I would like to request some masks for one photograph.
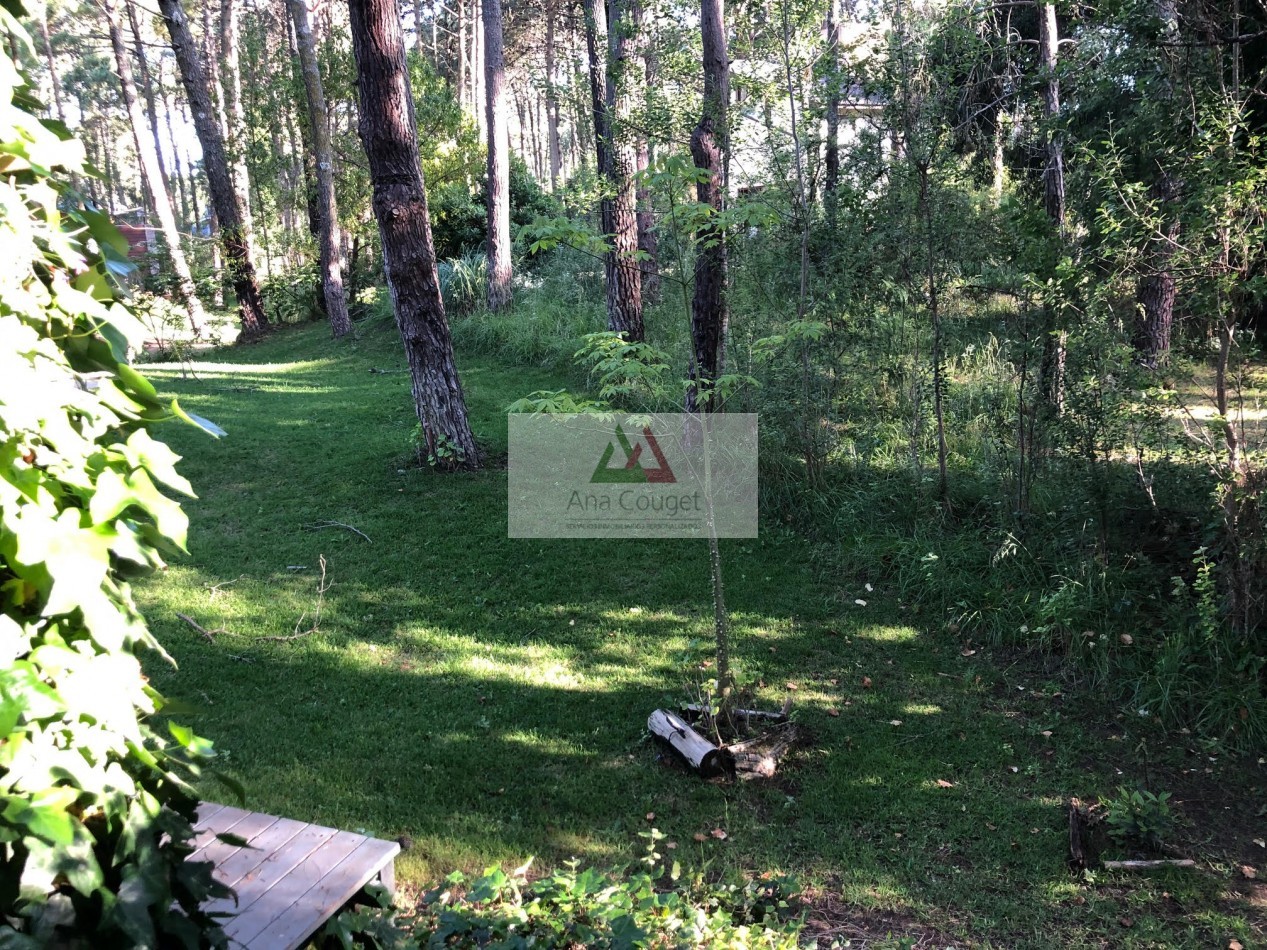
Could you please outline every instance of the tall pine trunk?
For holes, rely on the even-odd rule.
[[[151,197],[175,277],[177,295],[188,311],[190,326],[196,336],[201,334],[206,322],[203,306],[197,295],[192,275],[181,244],[164,173],[159,160],[157,130],[147,129],[147,121],[138,98],[132,71],[129,51],[125,43],[117,0],[101,0],[115,58],[122,99],[131,125],[139,162],[150,191]]]
[[[600,206],[600,227],[610,247],[604,256],[608,329],[632,341],[642,341],[645,336],[642,314],[641,276],[637,263],[637,231],[632,178],[632,154],[627,144],[618,144],[614,120],[625,104],[619,94],[620,75],[627,65],[629,37],[623,35],[624,27],[617,6],[610,38],[604,0],[584,0],[590,87],[594,116],[595,150],[602,191]]]
[[[510,174],[509,133],[504,68],[501,0],[482,0],[485,39],[487,156],[486,219],[487,224],[486,247],[488,262],[487,306],[494,313],[510,305],[512,276],[510,221]]]
[[[557,13],[555,4],[551,3],[546,12],[545,66],[546,76],[546,97],[550,178],[551,193],[557,191],[562,167],[562,157],[559,128],[559,102],[556,84],[555,26]]]
[[[321,276],[323,296],[333,335],[339,339],[352,329],[344,287],[342,255],[338,237],[339,221],[334,185],[334,158],[327,113],[326,103],[306,0],[285,0],[293,23],[307,103],[318,196],[317,200]]]
[[[1166,160],[1163,155],[1156,163],[1158,172],[1151,190],[1162,215],[1158,235],[1151,237],[1145,253],[1146,273],[1139,282],[1132,342],[1139,360],[1146,367],[1154,369],[1163,364],[1169,355],[1177,294],[1177,284],[1173,269],[1175,246],[1179,236],[1178,214],[1175,206],[1181,191],[1180,184],[1166,167]],[[1171,56],[1178,47],[1178,19],[1175,0],[1155,0],[1154,14],[1162,24],[1162,41],[1167,45],[1158,47],[1165,62],[1159,98],[1168,105],[1174,98]]]
[[[837,199],[840,171],[839,126],[841,101],[840,24],[839,0],[827,0],[826,38],[827,46],[826,69],[828,74],[825,113],[826,139],[824,149],[824,194],[828,220],[833,227],[836,223]]]
[[[1058,22],[1054,3],[1044,2],[1038,6],[1040,32],[1039,41],[1040,66],[1042,73],[1043,113],[1048,124],[1045,146],[1046,160],[1043,175],[1043,194],[1044,208],[1061,242],[1065,237],[1065,214],[1066,196],[1062,141],[1058,132],[1052,127],[1059,116],[1060,106]],[[1044,395],[1049,405],[1058,413],[1063,411],[1066,350],[1066,334],[1054,312],[1047,315],[1046,332],[1040,375]]]
[[[718,216],[725,208],[725,151],[728,146],[727,106],[729,99],[729,75],[723,0],[701,0],[701,26],[703,42],[704,91],[701,117],[691,136],[691,153],[694,164],[708,174],[696,187],[698,202]],[[687,409],[693,412],[710,406],[711,388],[721,371],[727,313],[726,285],[727,256],[725,228],[705,224],[696,235],[695,282],[691,311],[692,356],[690,370],[692,384],[688,392]]]
[[[412,390],[426,457],[441,469],[477,468],[479,458],[454,360],[452,344],[439,285],[424,182],[419,162],[415,119],[398,0],[348,0],[360,106],[359,131],[368,162],[373,189],[372,205],[379,225],[385,271],[412,378]]]
[[[635,171],[637,176],[635,192],[637,223],[637,243],[640,258],[641,286],[644,301],[653,303],[659,300],[661,292],[661,281],[659,269],[659,252],[651,194],[645,177],[652,160],[650,137],[644,129],[636,132],[635,147]],[[658,69],[656,57],[650,50],[649,38],[646,32],[641,0],[627,0],[629,18],[641,65],[641,76],[644,80],[642,102],[646,104],[647,94],[654,86]]]
[[[242,233],[254,255],[258,255],[255,239],[254,219],[250,200],[252,183],[246,154],[247,146],[242,93],[242,79],[240,57],[240,35],[238,13],[238,0],[221,0],[220,68],[224,95],[221,104],[223,111],[223,123],[233,179],[241,210]]]
[[[250,248],[243,235],[241,215],[207,81],[181,0],[157,0],[168,30],[203,154],[203,163],[211,199],[218,221],[220,240],[229,267],[238,304],[243,339],[251,340],[267,330],[267,324]]]

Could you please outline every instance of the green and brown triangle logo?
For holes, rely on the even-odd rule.
[[[649,427],[642,427],[643,440],[634,445],[630,442],[619,423],[615,429],[615,436],[625,456],[624,464],[611,465],[617,444],[609,442],[591,478],[591,483],[676,483],[676,478]],[[646,467],[640,462],[645,442],[657,464],[655,468]]]

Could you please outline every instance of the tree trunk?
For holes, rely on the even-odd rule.
[[[602,233],[610,246],[604,257],[608,330],[624,334],[625,340],[641,342],[645,337],[642,314],[641,277],[637,261],[637,229],[633,183],[633,154],[626,141],[628,130],[615,128],[615,121],[627,117],[628,101],[620,88],[628,66],[630,39],[618,3],[613,2],[613,27],[608,31],[603,0],[585,0],[587,50],[590,60],[589,73],[594,112],[596,156],[602,188],[600,211]]]
[[[640,255],[641,288],[644,300],[653,303],[659,300],[661,292],[661,282],[659,270],[657,237],[654,229],[655,221],[650,190],[645,178],[652,159],[650,139],[645,131],[638,131],[635,141],[635,169],[637,176],[635,195],[637,213],[637,244]],[[629,17],[645,79],[644,93],[653,88],[658,70],[655,56],[649,53],[641,0],[627,0]],[[646,94],[642,98],[645,105]]]
[[[1174,207],[1181,191],[1179,184],[1168,171],[1163,157],[1158,162],[1158,175],[1152,189],[1162,216],[1163,233],[1150,239],[1145,255],[1148,272],[1139,282],[1132,342],[1140,362],[1149,369],[1155,369],[1166,361],[1169,353],[1177,292],[1173,266],[1175,243],[1179,236],[1179,221]],[[1161,55],[1165,60],[1166,78],[1162,80],[1160,98],[1167,103],[1173,98],[1172,66],[1169,55],[1176,47],[1178,38],[1178,20],[1175,0],[1156,0],[1153,11],[1163,25],[1162,38],[1172,46],[1161,48]]]
[[[160,62],[160,70],[158,78],[158,86],[162,100],[167,143],[171,153],[173,162],[173,171],[171,176],[174,180],[178,191],[181,211],[180,220],[183,224],[182,231],[186,233],[191,222],[196,223],[196,215],[191,210],[181,155],[174,132],[172,121],[173,107],[165,87],[165,81]]]
[[[228,261],[239,310],[242,337],[247,340],[255,338],[268,329],[250,248],[243,235],[241,215],[209,89],[183,7],[180,0],[159,0],[159,6],[171,38],[172,46],[189,103],[195,127],[203,152],[203,163],[211,199],[217,216],[221,243]]]
[[[466,35],[465,0],[456,0],[457,36],[457,97],[459,105],[465,110],[467,104],[467,95],[468,73]]]
[[[59,121],[65,122],[65,116],[60,81],[51,42],[48,21],[50,7],[45,4],[40,17],[40,24],[44,56],[50,76],[52,95],[57,117]]]
[[[826,139],[824,153],[824,191],[828,222],[834,227],[836,220],[837,202],[836,195],[839,184],[840,165],[839,152],[839,117],[841,102],[840,24],[839,0],[827,0],[826,32],[827,52],[826,62],[827,78],[827,92],[825,112]]]
[[[196,293],[193,277],[184,254],[175,220],[164,174],[161,168],[156,147],[156,133],[152,136],[136,93],[129,52],[125,43],[116,0],[101,0],[115,57],[122,99],[129,118],[140,164],[148,185],[176,280],[177,295],[187,309],[191,328],[196,337],[200,335],[206,323],[205,313]]]
[[[562,164],[559,129],[559,105],[556,81],[555,34],[556,7],[552,2],[547,11],[545,50],[546,94],[550,165],[550,188],[552,193],[558,190]]]
[[[729,99],[729,77],[723,0],[701,0],[701,25],[703,44],[704,93],[701,117],[691,136],[691,152],[694,165],[708,173],[707,178],[697,184],[697,201],[718,215],[725,208],[724,154],[728,144],[727,106]],[[711,407],[711,387],[719,374],[722,361],[727,311],[726,286],[727,253],[725,228],[705,225],[696,236],[695,284],[691,311],[692,356],[690,369],[691,383],[687,399],[688,412]]]
[[[1061,241],[1065,238],[1065,180],[1063,164],[1063,146],[1059,135],[1051,125],[1055,123],[1060,111],[1060,91],[1058,69],[1059,37],[1055,3],[1045,2],[1038,6],[1040,32],[1039,49],[1043,83],[1043,111],[1048,124],[1045,147],[1046,162],[1043,174],[1044,208]],[[1066,334],[1055,314],[1049,312],[1040,375],[1044,397],[1057,413],[1063,411],[1064,395],[1065,341]]]
[[[255,257],[258,253],[255,240],[253,211],[250,203],[251,179],[246,157],[247,144],[245,132],[239,45],[238,0],[221,0],[221,34],[220,65],[224,95],[221,103],[223,110],[223,124],[226,131],[226,144],[235,188],[241,210],[241,226],[242,234]]]
[[[386,276],[411,373],[414,403],[422,429],[423,451],[431,462],[442,469],[477,468],[479,459],[454,361],[451,339],[439,285],[424,182],[420,167],[415,122],[398,0],[349,0],[350,22],[360,104],[359,131],[367,158],[373,187],[372,205],[379,225]]]
[[[500,0],[482,0],[483,9],[486,80],[487,172],[486,205],[488,275],[487,306],[493,313],[505,309],[511,303],[512,275],[510,221],[510,169],[509,136],[503,52],[502,14]]]
[[[344,289],[342,259],[338,236],[339,220],[334,185],[334,159],[327,114],[326,103],[306,0],[285,0],[293,23],[307,102],[318,194],[318,215],[321,279],[326,312],[335,338],[344,337],[352,328]]]
[[[140,88],[145,105],[145,110],[152,136],[154,151],[165,188],[168,181],[168,176],[161,146],[154,84],[145,53],[145,49],[135,8],[135,0],[124,0],[130,27],[140,78]]]
[[[1040,58],[1043,81],[1043,111],[1048,123],[1054,123],[1060,112],[1060,90],[1058,72],[1058,55],[1059,37],[1055,3],[1040,3],[1039,8],[1040,34]],[[1063,164],[1063,147],[1060,136],[1049,127],[1046,137],[1046,163],[1043,175],[1044,191],[1044,208],[1049,218],[1063,234],[1065,224],[1065,180]]]

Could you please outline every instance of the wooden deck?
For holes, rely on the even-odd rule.
[[[394,888],[394,860],[400,849],[398,843],[212,803],[204,803],[198,811],[196,850],[190,860],[209,860],[215,864],[215,878],[235,890],[237,898],[208,901],[204,909],[237,914],[223,924],[231,946],[260,950],[297,950],[352,897],[377,878],[390,890]],[[228,832],[245,840],[249,846],[240,847],[218,840],[215,835]]]

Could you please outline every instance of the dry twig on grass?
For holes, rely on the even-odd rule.
[[[225,636],[241,638],[256,642],[291,642],[308,636],[319,631],[325,595],[331,585],[327,578],[327,562],[323,555],[319,555],[320,578],[318,584],[316,605],[313,612],[311,624],[305,629],[301,629],[309,614],[305,610],[296,622],[292,634],[282,636],[251,636],[230,631],[223,626],[209,630],[188,615],[178,612],[176,616],[188,624],[209,643],[215,643],[215,636]]]
[[[373,543],[369,536],[359,529],[349,524],[336,521],[323,521],[304,525],[304,530],[319,530],[329,528],[340,528],[348,530],[360,536],[369,543]]]

